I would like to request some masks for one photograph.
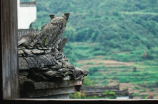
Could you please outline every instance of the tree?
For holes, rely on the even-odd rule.
[[[134,67],[133,68],[133,72],[136,72],[136,69],[138,68]]]

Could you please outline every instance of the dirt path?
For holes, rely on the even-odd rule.
[[[91,67],[103,66],[108,67],[124,66],[130,66],[134,64],[134,62],[122,62],[111,60],[107,60],[95,59],[92,59],[88,60],[79,60],[77,63],[81,65],[80,69],[81,68],[85,70],[87,70]]]
[[[90,60],[81,60],[76,63],[78,63],[82,65],[82,64],[89,63],[99,64],[102,63],[106,65],[117,65],[115,66],[119,65],[122,65],[129,66],[134,64],[134,62],[122,62],[111,60],[102,60],[96,59],[92,59]]]

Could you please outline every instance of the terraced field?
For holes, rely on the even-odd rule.
[[[158,71],[158,67],[156,66],[151,67],[146,65],[142,66],[143,63],[125,62],[121,62],[110,60],[100,60],[97,56],[96,59],[86,60],[80,60],[76,63],[82,65],[81,68],[87,70],[91,67],[98,67],[105,66],[105,69],[100,69],[94,73],[97,73],[93,75],[88,75],[88,79],[89,78],[94,82],[96,86],[115,85],[119,83],[120,85],[120,90],[122,90],[128,88],[129,92],[133,92],[135,100],[136,99],[137,99],[149,96],[151,94],[155,95],[154,96],[154,98],[158,98],[158,85],[156,85],[157,83],[158,75],[157,77]],[[137,67],[136,72],[133,72],[133,67]],[[144,86],[140,86],[143,85],[145,85]],[[145,87],[146,84],[147,87]]]
[[[136,99],[146,97],[153,93],[154,97],[154,98],[158,98],[158,66],[150,65],[148,65],[148,62],[122,62],[111,60],[105,60],[106,56],[101,54],[106,53],[103,51],[94,51],[94,48],[92,47],[99,45],[98,43],[90,43],[80,42],[76,42],[74,43],[68,44],[72,47],[73,53],[66,55],[69,59],[71,57],[76,58],[77,56],[77,59],[73,64],[85,70],[89,71],[88,78],[92,80],[94,82],[95,86],[103,86],[120,84],[120,89],[122,90],[128,88],[129,88],[129,92],[133,92],[134,98]],[[129,52],[124,52],[118,54],[124,54]],[[134,73],[134,67],[136,67],[136,71]],[[94,69],[92,70],[89,69]]]

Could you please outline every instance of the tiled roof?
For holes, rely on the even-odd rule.
[[[32,6],[36,6],[36,1],[32,2],[20,2],[20,7],[25,7]]]

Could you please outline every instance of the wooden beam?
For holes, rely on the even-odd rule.
[[[18,61],[17,44],[17,22],[17,0],[1,0],[1,63],[2,79],[2,83],[3,99],[10,99],[19,98],[19,88],[18,71]]]
[[[77,83],[79,82],[83,83],[80,81],[70,80],[68,81],[64,81],[50,82],[33,82],[29,81],[31,82],[28,81],[24,82],[24,86],[19,89],[24,90],[39,90],[46,89],[50,89],[55,88],[53,89],[58,88],[69,87],[79,85],[81,86],[82,84]]]
[[[75,87],[73,86],[70,87],[57,88],[53,89],[44,89],[40,90],[42,89],[38,90],[24,90],[20,91],[21,95],[21,98],[44,98],[51,97],[51,95],[53,99],[53,96],[52,95],[56,96],[59,95],[66,95],[70,94],[75,93]]]

